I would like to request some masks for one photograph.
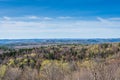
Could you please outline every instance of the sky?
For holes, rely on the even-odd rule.
[[[53,39],[60,38],[78,38],[82,39],[95,38],[120,38],[120,0],[0,0],[0,39],[30,39],[34,38],[39,39],[44,39],[55,38]]]

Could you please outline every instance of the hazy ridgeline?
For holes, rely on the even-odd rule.
[[[104,44],[84,45],[71,44],[69,45],[66,44],[43,46],[35,48],[23,48],[19,49],[3,47],[0,47],[0,80],[120,80],[120,43],[104,43]]]

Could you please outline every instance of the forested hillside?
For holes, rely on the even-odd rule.
[[[0,80],[120,80],[120,43],[105,43],[103,44],[91,44],[87,45],[73,44],[58,44],[38,47],[30,48],[9,48],[2,46],[0,48]]]
[[[96,39],[98,38],[94,39],[70,39],[64,38],[66,39],[0,39],[0,45],[15,46],[20,45],[18,46],[27,45],[41,45],[45,44],[43,45],[48,44],[46,45],[51,44],[94,44],[107,43],[116,42],[120,42],[120,38],[116,38],[104,39],[98,39],[100,38]]]

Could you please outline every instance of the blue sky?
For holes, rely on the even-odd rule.
[[[0,0],[0,39],[17,39],[26,38],[24,39],[31,38],[120,38],[120,34],[119,29],[120,31],[120,1],[118,0]]]

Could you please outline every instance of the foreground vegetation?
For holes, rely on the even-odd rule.
[[[28,48],[16,49],[12,49],[4,47],[0,47],[0,50],[4,53],[0,54],[0,80],[120,80],[120,43],[106,43],[104,44],[84,45],[71,44],[69,45],[64,44],[62,45],[58,45],[44,46],[37,48]]]

